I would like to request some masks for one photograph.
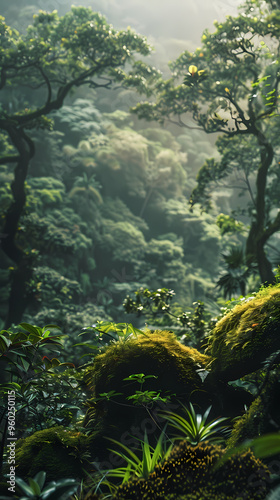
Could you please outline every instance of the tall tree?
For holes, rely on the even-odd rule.
[[[0,88],[3,98],[0,110],[0,129],[8,140],[11,151],[0,158],[0,164],[14,166],[14,177],[11,187],[13,200],[4,217],[4,223],[1,229],[2,237],[2,249],[8,258],[15,264],[6,326],[19,322],[29,299],[27,290],[32,274],[32,255],[21,246],[18,236],[19,220],[25,205],[25,191],[24,186],[30,160],[34,155],[35,149],[32,134],[33,129],[52,127],[52,121],[46,116],[62,107],[66,96],[76,88],[85,85],[95,89],[101,87],[110,88],[114,82],[127,80],[128,84],[133,84],[141,90],[142,80],[133,75],[139,66],[144,67],[141,62],[134,59],[134,54],[148,55],[151,50],[145,39],[129,29],[125,31],[116,31],[106,21],[104,17],[88,8],[74,7],[65,16],[59,17],[56,12],[50,13],[42,11],[34,17],[33,25],[28,27],[26,34],[22,35],[5,24],[4,18],[0,18]],[[131,71],[126,74],[122,68],[129,61]],[[150,68],[149,77],[157,76],[157,72]]]
[[[280,11],[275,2],[256,0],[247,0],[240,8],[240,14],[236,17],[228,16],[223,23],[215,22],[216,32],[210,33],[207,29],[202,36],[202,46],[193,53],[186,51],[171,65],[172,79],[159,81],[156,86],[156,103],[146,102],[137,105],[135,111],[139,117],[163,122],[169,120],[183,127],[196,127],[209,134],[214,133],[221,133],[217,143],[220,159],[208,159],[200,169],[197,179],[198,183],[191,196],[191,204],[200,203],[209,208],[213,187],[218,184],[224,184],[225,180],[233,179],[233,173],[237,174],[240,189],[246,188],[250,198],[247,214],[250,218],[250,227],[247,237],[245,255],[248,268],[256,261],[262,282],[272,283],[274,279],[271,263],[267,255],[266,247],[271,237],[280,230],[280,213],[278,209],[280,196],[279,139],[280,124],[279,115],[280,47]]]

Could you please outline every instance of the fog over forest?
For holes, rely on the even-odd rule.
[[[280,107],[280,0],[165,0],[0,0],[0,499],[36,500],[280,500]]]
[[[193,50],[199,45],[203,29],[212,29],[214,20],[222,20],[228,15],[236,14],[240,0],[214,0],[210,2],[206,0],[90,0],[29,0],[11,0],[7,2],[1,0],[0,4],[3,15],[8,8],[7,21],[12,24],[14,22],[19,23],[20,13],[18,9],[19,4],[27,6],[24,16],[25,21],[32,22],[32,15],[39,9],[50,11],[57,10],[60,15],[64,14],[74,5],[88,6],[106,16],[108,21],[117,29],[126,29],[129,25],[140,34],[147,36],[149,41],[155,48],[154,60],[164,68],[169,60],[176,58],[184,49]]]

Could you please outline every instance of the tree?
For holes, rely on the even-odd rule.
[[[24,250],[20,245],[17,238],[19,220],[25,205],[25,191],[24,186],[29,164],[35,150],[32,138],[32,130],[41,129],[49,129],[53,126],[51,119],[47,117],[50,113],[61,108],[65,99],[75,88],[86,85],[94,89],[101,87],[110,88],[115,81],[123,82],[127,79],[128,85],[132,84],[142,91],[144,85],[142,79],[134,75],[135,68],[144,67],[143,63],[134,59],[133,53],[145,55],[149,54],[150,48],[145,39],[129,29],[125,31],[115,31],[100,14],[93,12],[90,8],[74,7],[65,16],[59,17],[56,12],[48,13],[42,11],[34,17],[34,24],[27,28],[26,34],[22,35],[5,24],[4,18],[0,18],[0,87],[3,97],[3,102],[0,108],[0,128],[9,145],[0,159],[0,164],[14,166],[14,178],[11,185],[13,200],[7,211],[1,232],[3,236],[1,240],[3,253],[15,264],[6,327],[13,322],[18,323],[29,300],[26,286],[32,275],[32,255]],[[126,74],[122,68],[127,61],[132,69]],[[149,78],[158,73],[154,69],[149,69]]]
[[[280,128],[279,111],[280,54],[280,10],[274,10],[274,2],[266,2],[259,0],[247,0],[240,8],[240,14],[236,17],[228,16],[223,23],[215,22],[216,32],[210,33],[207,29],[202,36],[202,46],[193,53],[186,51],[171,65],[172,78],[168,80],[159,80],[155,87],[157,101],[139,103],[134,109],[139,117],[162,122],[166,120],[177,123],[180,127],[197,128],[209,134],[216,133],[223,134],[218,138],[217,145],[220,159],[207,159],[199,172],[197,179],[197,187],[193,190],[190,201],[192,205],[199,203],[209,208],[213,187],[219,185],[225,186],[225,180],[233,182],[239,188],[249,192],[249,204],[245,213],[250,219],[250,228],[247,236],[245,254],[246,265],[250,267],[256,261],[262,282],[272,283],[274,279],[273,269],[266,250],[269,240],[280,230],[280,213],[278,209],[280,191],[279,132]]]

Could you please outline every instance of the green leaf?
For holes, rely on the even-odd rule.
[[[42,330],[44,332],[46,331],[44,330],[51,328],[52,330],[52,328],[60,330],[62,329],[58,326],[54,324],[47,324],[49,325],[45,325]]]
[[[26,323],[21,323],[18,325],[22,327],[22,328],[30,333],[34,334],[34,335],[38,336],[38,328],[33,326],[33,325]]]
[[[60,500],[63,495],[67,493],[68,493],[69,497],[74,493],[77,488],[79,484],[75,479],[63,479],[56,482],[51,482],[43,491],[41,495],[41,499],[44,500]]]
[[[30,478],[28,478],[29,486],[32,488],[34,495],[39,496],[40,496],[41,492],[41,489],[39,485],[34,479]]]
[[[9,347],[11,344],[12,343],[11,340],[3,335],[0,335],[0,340],[3,341],[4,345],[5,343],[6,348],[10,348]]]
[[[21,360],[23,367],[25,371],[26,372],[27,372],[30,366],[30,363],[24,359],[22,357]]]
[[[34,494],[33,490],[23,479],[16,477],[15,482],[16,480],[16,483],[25,494],[29,497],[31,496],[31,498]]]
[[[253,448],[254,454],[259,458],[264,458],[280,453],[280,433],[273,433],[258,437],[251,441],[251,445]]]

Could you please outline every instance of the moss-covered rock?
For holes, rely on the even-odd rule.
[[[208,339],[208,347],[205,352],[212,358],[210,366],[212,371],[225,381],[240,378],[247,374],[255,371],[260,368],[260,364],[273,352],[280,348],[280,284],[264,288],[259,291],[255,296],[248,299],[243,299],[227,314],[218,322]]]
[[[280,418],[279,409],[280,393],[279,370],[270,375],[264,388],[256,399],[252,403],[246,413],[236,420],[232,430],[231,435],[227,443],[227,447],[231,448],[239,445],[248,439],[252,439],[261,435],[276,431],[275,429],[280,427]]]
[[[228,493],[218,493],[213,489],[209,486],[208,488],[200,488],[194,492],[180,495],[171,493],[163,496],[159,496],[156,494],[153,498],[153,500],[243,500],[243,497],[236,497],[236,495]],[[102,496],[100,496],[90,493],[89,493],[80,500],[102,500]]]
[[[80,478],[84,476],[83,468],[87,466],[88,452],[88,440],[87,436],[77,431],[67,430],[60,426],[39,431],[24,439],[20,439],[17,443],[16,448],[16,461],[17,467],[16,472],[19,477],[32,477],[40,471],[46,471],[48,480],[55,480],[62,478]]]
[[[174,494],[166,495],[163,500],[236,500],[236,496],[235,495],[233,496],[229,494],[231,493],[225,494],[227,493],[218,493],[214,490],[212,490],[210,486],[209,488],[200,488],[196,491],[189,494],[181,495]]]
[[[265,499],[268,488],[269,470],[249,451],[244,452],[233,456],[217,468],[214,467],[225,452],[220,447],[206,443],[191,447],[186,441],[182,441],[172,451],[167,461],[156,467],[147,480],[135,479],[121,485],[114,496],[114,500],[171,500],[175,499],[194,500],[208,499],[223,500],[240,500],[244,499],[257,500]]]
[[[154,391],[162,397],[175,394],[172,400],[172,409],[179,408],[178,400],[188,401],[191,397],[193,403],[197,397],[201,403],[209,404],[209,399],[207,393],[200,393],[203,383],[198,371],[205,367],[209,361],[209,357],[202,354],[194,348],[187,347],[178,342],[177,338],[172,332],[164,331],[155,331],[142,334],[124,341],[120,340],[108,346],[103,353],[96,357],[92,366],[86,370],[86,380],[94,396],[88,403],[89,407],[84,424],[95,429],[98,424],[102,423],[104,435],[119,439],[121,433],[126,431],[131,432],[132,427],[137,427],[143,434],[146,427],[148,432],[156,427],[154,420],[155,406],[163,407],[163,402],[159,401],[145,405],[135,405],[132,400],[126,399],[135,394],[137,390]],[[140,373],[156,376],[147,379],[142,386],[137,382],[123,380],[131,375]],[[119,394],[109,399],[99,399],[102,394],[108,394],[112,391]]]

